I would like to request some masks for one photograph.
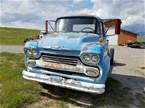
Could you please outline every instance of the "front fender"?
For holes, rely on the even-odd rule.
[[[38,41],[36,40],[33,40],[26,42],[24,48],[25,48],[38,49]]]
[[[98,83],[103,83],[103,85],[106,81],[109,75],[110,65],[110,57],[108,56],[104,56],[101,62],[98,64],[102,72],[102,75],[97,79],[98,81]]]
[[[107,54],[106,56],[105,50],[105,46],[101,44],[99,44],[93,43],[95,44],[88,45],[84,47],[83,48],[81,52],[81,54],[86,53],[99,55],[101,60],[100,61],[97,67],[99,67],[100,71],[100,75],[97,79],[96,77],[95,83],[105,84],[103,83],[105,83],[107,79],[109,74],[110,64],[110,58]]]
[[[102,59],[104,55],[105,50],[103,49],[105,49],[104,46],[105,45],[93,43],[91,44],[84,45],[81,51],[80,55],[84,53],[93,54],[100,55],[98,56]]]

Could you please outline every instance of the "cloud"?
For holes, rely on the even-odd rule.
[[[101,17],[102,18],[120,18],[122,21],[122,28],[132,31],[137,32],[141,31],[145,31],[145,1],[143,0],[72,0],[74,1],[68,0],[19,0],[0,0],[0,11],[0,19],[1,21],[0,26],[9,26],[20,27],[33,28],[37,28],[41,29],[44,28],[44,21],[47,19],[55,19],[60,16],[64,16],[67,15],[84,13],[85,14],[90,14]]]
[[[6,0],[2,0],[2,5],[1,7],[2,13],[0,17],[1,17],[1,24],[2,26],[6,26],[27,27],[27,25],[37,25],[35,26],[31,26],[34,28],[42,28],[43,26],[43,22],[47,19],[54,19],[59,16],[66,15],[64,14],[70,13],[67,10],[67,1],[58,1],[48,0],[50,1],[42,0],[43,1],[37,0]],[[61,5],[62,3],[63,5],[63,6]]]
[[[80,13],[90,13],[90,14],[98,16],[102,18],[120,18],[122,21],[122,28],[125,29],[135,32],[138,32],[139,30],[136,29],[136,30],[132,28],[136,28],[140,29],[140,31],[145,31],[145,1],[143,0],[99,0],[101,1],[97,0],[92,0],[90,1],[94,4],[92,8],[93,9],[86,10],[88,9],[84,9],[80,10]]]
[[[73,0],[74,3],[77,4],[81,3],[83,0]]]

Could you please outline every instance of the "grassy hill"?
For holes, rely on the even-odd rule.
[[[18,28],[12,28],[4,27],[0,27],[0,45],[23,45],[24,44],[24,40],[28,37],[31,37],[37,34],[38,32],[39,34],[39,30],[26,29]]]

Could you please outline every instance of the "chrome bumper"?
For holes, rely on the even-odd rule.
[[[39,73],[35,73],[23,70],[23,78],[29,80],[31,80],[47,84],[58,86],[66,88],[68,88],[80,91],[91,93],[101,94],[105,92],[105,85],[103,84],[97,84],[89,83],[85,82],[72,79],[66,79],[62,77],[49,75]]]

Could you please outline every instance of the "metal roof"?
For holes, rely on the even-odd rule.
[[[63,18],[75,18],[79,17],[84,18],[94,18],[98,20],[103,22],[103,20],[102,19],[98,17],[93,15],[84,14],[80,14],[78,15],[74,15],[66,16],[58,17],[56,20]]]

